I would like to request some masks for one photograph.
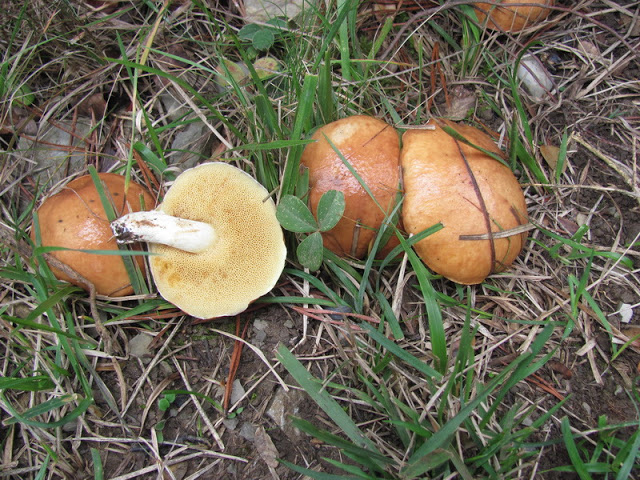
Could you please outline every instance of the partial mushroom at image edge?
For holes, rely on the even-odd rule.
[[[492,3],[482,2],[477,2],[473,4],[478,20],[488,28],[494,30],[505,32],[516,33],[535,25],[545,20],[551,12],[551,8],[554,4],[554,0],[532,0],[528,1],[510,0],[500,0],[502,1]]]
[[[148,241],[151,255],[149,260],[151,272],[160,295],[189,315],[199,318],[213,318],[238,314],[246,309],[251,302],[271,291],[283,271],[287,253],[282,230],[275,214],[275,204],[264,187],[246,172],[232,165],[222,162],[209,162],[185,171],[176,178],[157,210],[125,216],[113,223],[112,228],[119,241]]]
[[[94,285],[97,294],[114,297],[120,297],[134,293],[122,256],[82,252],[76,250],[89,250],[100,251],[119,250],[113,235],[99,193],[91,176],[86,174],[73,180],[66,184],[61,191],[47,198],[36,211],[41,244],[42,246],[63,247],[70,250],[52,251],[50,255],[65,265],[71,270]],[[155,207],[155,200],[145,188],[135,182],[130,181],[127,188],[125,177],[114,173],[99,173],[98,178],[102,182],[105,192],[111,199],[116,215],[119,215]],[[58,279],[69,282],[86,289],[86,285],[51,265],[51,270]],[[31,230],[31,240],[36,241],[35,223]],[[143,269],[145,264],[141,256],[137,259],[138,266]]]

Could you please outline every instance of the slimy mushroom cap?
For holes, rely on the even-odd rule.
[[[527,223],[526,204],[522,190],[516,178],[508,167],[485,153],[453,137],[441,127],[446,124],[472,144],[501,157],[501,152],[489,137],[474,127],[461,125],[446,120],[430,121],[434,129],[408,130],[403,136],[402,162],[405,194],[403,205],[403,224],[409,234],[416,234],[441,222],[443,229],[414,244],[414,248],[427,266],[449,279],[462,284],[480,284],[490,273],[502,271],[510,265],[520,252],[526,238],[526,234],[483,240],[466,240],[459,237],[470,235],[480,235],[512,229]]]

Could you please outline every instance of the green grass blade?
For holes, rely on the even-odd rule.
[[[277,351],[277,358],[284,366],[294,378],[296,381],[340,429],[357,446],[369,450],[374,454],[379,454],[375,445],[358,427],[342,408],[331,396],[327,391],[322,388],[322,383],[310,374],[307,370],[284,345],[280,345]]]
[[[94,480],[103,480],[104,476],[104,472],[103,465],[100,455],[99,451],[95,448],[90,449],[92,461],[94,473]]]
[[[301,467],[297,465],[282,459],[278,459],[278,461],[289,468],[295,472],[299,473],[315,480],[359,480],[360,477],[354,476],[346,476],[342,474],[338,475],[320,472],[313,470]]]
[[[371,338],[395,356],[427,377],[437,380],[442,379],[442,374],[405,350],[394,342],[390,340],[368,323],[360,323],[361,328],[366,331]]]
[[[462,408],[459,412],[435,433],[412,454],[407,463],[406,467],[402,469],[401,473],[404,478],[415,478],[423,474],[427,471],[430,464],[428,457],[438,449],[445,448],[449,440],[453,437],[460,426],[473,412],[497,387],[501,385],[507,375],[525,360],[529,360],[529,356],[524,356],[517,359],[495,377],[483,388],[479,389],[476,397]]]
[[[35,392],[38,391],[50,390],[54,388],[55,384],[48,376],[42,375],[35,376],[31,376],[24,378],[0,377],[0,391],[8,390],[27,391]]]
[[[562,420],[561,425],[561,429],[565,447],[576,473],[577,473],[581,480],[593,480],[580,456],[577,446],[572,435],[568,418],[565,416]]]
[[[83,398],[76,394],[69,394],[54,398],[46,401],[29,409],[22,414],[19,413],[9,405],[9,403],[2,393],[0,393],[0,398],[3,402],[4,406],[12,416],[2,422],[6,426],[20,422],[33,427],[46,428],[44,429],[61,427],[84,414],[93,401],[91,398]],[[70,403],[79,400],[78,406],[74,408],[61,419],[53,422],[44,422],[32,420],[33,417],[45,414],[57,409],[64,407]]]

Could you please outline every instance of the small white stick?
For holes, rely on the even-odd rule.
[[[111,228],[116,238],[117,242],[122,244],[137,242],[159,243],[192,253],[198,253],[206,249],[216,241],[217,236],[212,226],[202,222],[194,221],[172,216],[159,211],[139,211],[122,216],[111,223]]]

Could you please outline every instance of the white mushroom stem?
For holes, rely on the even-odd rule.
[[[217,236],[210,224],[194,221],[172,216],[159,211],[141,211],[124,215],[111,223],[111,228],[118,243],[144,242],[162,244],[193,253],[199,253],[206,249],[215,242]]]

